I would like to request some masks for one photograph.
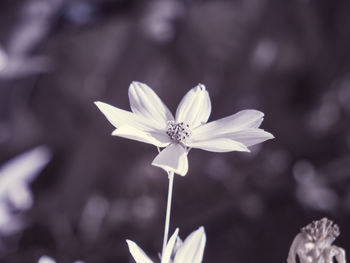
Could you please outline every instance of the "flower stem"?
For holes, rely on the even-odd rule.
[[[173,185],[174,177],[174,172],[172,171],[168,171],[168,176],[169,182],[168,191],[167,206],[166,213],[165,226],[162,251],[162,256],[164,255],[166,246],[167,245],[169,229],[170,221],[171,204],[172,200]]]

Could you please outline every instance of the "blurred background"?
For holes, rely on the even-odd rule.
[[[182,239],[201,225],[205,227],[208,239],[203,262],[285,262],[292,240],[302,227],[314,220],[327,216],[340,226],[341,234],[335,243],[350,252],[350,121],[350,1],[302,0],[281,1],[277,0],[148,0],[1,0],[0,8],[0,262],[36,263],[42,255],[48,255],[58,262],[115,263],[132,262],[124,239],[134,240],[155,260],[161,248],[168,182],[165,172],[150,165],[158,150],[154,146],[110,136],[113,128],[92,102],[98,99],[129,111],[128,86],[135,79],[152,87],[173,112],[184,94],[198,83],[205,84],[211,96],[212,109],[211,121],[248,108],[258,109],[266,113],[262,127],[275,135],[275,139],[254,147],[251,153],[216,153],[194,150],[189,155],[189,174],[185,177],[175,176],[171,231],[179,226]]]

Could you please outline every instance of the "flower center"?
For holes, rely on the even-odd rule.
[[[179,123],[175,123],[174,121],[168,121],[167,132],[166,131],[167,134],[174,142],[179,143],[184,143],[190,136],[190,134],[189,125],[183,122]]]
[[[340,233],[339,228],[335,223],[334,226],[332,221],[327,219],[328,218],[323,218],[323,219],[315,221],[305,227],[301,229],[302,232],[307,234],[310,240],[310,241],[315,242],[322,239],[329,239],[333,240],[337,237],[338,237]]]

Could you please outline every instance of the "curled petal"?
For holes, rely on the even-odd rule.
[[[138,82],[133,81],[129,88],[129,95],[130,105],[133,112],[142,116],[147,119],[152,121],[159,126],[160,129],[166,129],[167,121],[171,120],[175,120],[172,114],[167,107],[153,90],[145,84]]]
[[[121,126],[113,131],[112,135],[121,137],[138,141],[151,144],[156,146],[159,147],[164,147],[168,145],[170,141],[169,136],[168,136],[164,133],[165,134],[154,132],[144,132],[133,127],[124,125],[125,126]]]
[[[174,233],[171,237],[168,242],[165,251],[163,256],[162,254],[162,259],[161,263],[168,263],[172,262],[170,261],[172,253],[178,237],[179,228],[177,228]]]
[[[208,92],[206,90],[204,85],[200,84],[199,85],[187,92],[188,93],[184,96],[179,105],[176,112],[176,123],[184,122],[190,125],[191,128],[194,128],[202,124],[207,122],[211,112],[211,104]]]
[[[244,110],[237,113],[227,117],[214,121],[208,123],[198,127],[192,131],[192,136],[197,140],[205,140],[209,138],[216,137],[220,137],[220,135],[241,130],[249,128],[258,128],[263,120],[264,113],[256,110]]]
[[[131,254],[136,262],[137,263],[153,263],[153,262],[145,253],[136,243],[130,240],[126,240],[127,244],[128,244],[129,250]]]
[[[201,141],[192,141],[188,143],[185,145],[191,148],[197,148],[202,149],[207,151],[218,152],[227,152],[234,151],[249,152],[249,150],[243,143],[227,138],[214,138],[210,139]]]
[[[200,227],[199,229],[191,233],[186,239],[176,254],[174,261],[174,263],[201,263],[203,258],[204,250],[206,242],[206,238],[205,231],[203,227]]]
[[[172,171],[177,174],[179,174],[183,176],[187,174],[188,168],[188,164],[187,153],[184,147],[179,144],[170,144],[158,154],[154,160],[153,159],[152,165],[162,168],[167,171]]]

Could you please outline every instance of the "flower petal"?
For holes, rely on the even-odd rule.
[[[202,149],[207,151],[218,152],[227,152],[234,151],[249,152],[249,150],[245,145],[240,142],[227,138],[214,138],[210,139],[201,141],[193,141],[186,143],[186,147],[187,146],[191,148],[197,148]]]
[[[156,146],[159,147],[163,147],[167,146],[170,142],[170,137],[165,134],[155,132],[157,131],[151,132],[144,132],[135,128],[130,126],[124,125],[125,126],[121,126],[113,131],[112,135],[121,137],[138,141],[151,144]]]
[[[144,121],[140,118],[131,112],[120,109],[106,103],[101,102],[98,101],[94,103],[105,116],[113,126],[117,128],[123,125],[126,125],[131,126],[137,128],[141,130],[150,130],[150,126],[145,124],[145,121]]]
[[[209,138],[218,137],[223,134],[249,128],[258,128],[263,120],[264,113],[256,110],[244,110],[237,113],[227,117],[214,121],[210,122],[199,127],[193,130],[192,131],[192,136],[197,140],[205,140]]]
[[[271,139],[275,138],[274,137],[271,133],[267,132],[262,129],[256,129],[252,128],[250,129],[246,129],[239,131],[226,134],[225,133],[225,137],[227,137],[231,139],[242,143],[246,146],[248,147],[265,141]]]
[[[158,154],[154,160],[153,159],[152,165],[162,168],[167,171],[172,171],[177,174],[179,174],[183,176],[187,174],[188,168],[188,164],[187,153],[184,147],[179,144],[170,144]]]
[[[160,129],[165,129],[167,125],[167,121],[175,119],[172,114],[167,107],[161,100],[158,96],[150,87],[145,84],[138,82],[133,81],[129,88],[129,95],[130,105],[133,112],[142,116],[147,119],[152,121],[159,126]]]
[[[187,237],[182,246],[178,251],[175,256],[174,263],[201,263],[203,258],[204,250],[206,242],[206,238],[205,231],[203,227],[200,227],[199,229],[193,232]]]
[[[38,263],[56,263],[56,261],[52,258],[48,256],[44,255],[40,257],[38,261]]]
[[[170,263],[171,256],[176,242],[178,236],[179,228],[177,228],[174,233],[169,240],[166,247],[164,254],[163,253],[161,262],[164,263]]]
[[[187,124],[189,124],[192,129],[202,124],[207,122],[211,112],[211,104],[208,92],[206,90],[205,86],[199,83],[199,85],[187,92],[188,93],[184,96],[179,105],[176,112],[176,123],[184,122]]]
[[[34,201],[33,195],[30,188],[28,184],[24,183],[25,182],[18,181],[10,187],[8,189],[6,194],[8,200],[14,208],[20,211],[26,210],[30,209],[33,205]]]
[[[128,244],[129,250],[131,254],[136,262],[137,263],[153,263],[153,262],[145,253],[136,243],[130,240],[126,240],[127,244]]]

